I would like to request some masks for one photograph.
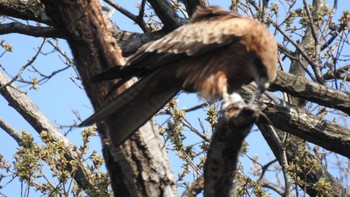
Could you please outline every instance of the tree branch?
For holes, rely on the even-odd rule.
[[[37,4],[33,4],[29,3],[32,1],[22,1],[4,0],[0,0],[0,14],[9,16],[24,20],[32,20],[38,22],[44,23],[52,26],[52,22],[46,15],[43,8]]]
[[[197,6],[202,5],[209,5],[209,4],[207,0],[181,0],[181,2],[185,5],[186,9],[186,10],[188,13],[189,17],[191,17],[196,10]]]
[[[317,69],[319,70],[318,66],[306,53],[296,42],[281,29],[278,25],[273,22],[272,23],[274,26],[284,37],[286,39],[293,45],[306,61],[310,64],[314,71],[316,79],[316,81],[322,84],[324,84],[325,83],[323,77],[322,79],[321,73],[317,71]],[[315,78],[311,75],[310,76],[311,78]],[[306,70],[306,68],[303,69]]]
[[[306,140],[329,150],[350,158],[350,154],[348,150],[350,149],[350,130],[344,127],[338,125],[332,122],[327,121],[320,118],[304,110],[304,109],[289,105],[287,103],[273,104],[269,100],[264,102],[265,106],[263,111],[265,115],[269,118],[274,127],[292,134],[297,136]],[[269,96],[273,97],[272,95]]]
[[[236,186],[237,167],[241,148],[245,138],[249,133],[252,126],[259,116],[258,110],[252,106],[246,106],[242,108],[237,107],[232,110],[225,110],[225,116],[221,117],[213,135],[204,169],[205,184],[204,191],[205,196],[211,197],[218,196],[236,196]]]
[[[336,79],[340,79],[346,81],[350,81],[350,65],[346,65],[342,67],[335,70],[330,70],[326,73],[323,76],[325,80]]]
[[[195,197],[203,190],[204,186],[204,176],[202,175],[199,177],[192,183],[188,187],[184,192],[182,195],[182,197]]]
[[[158,17],[162,22],[164,26],[163,29],[168,32],[169,31],[171,31],[181,26],[185,23],[185,20],[181,18],[177,15],[176,11],[168,1],[160,0],[148,0]]]
[[[23,143],[22,137],[22,134],[17,130],[10,125],[1,118],[0,119],[0,128],[4,130],[6,132],[14,139],[15,139],[19,146],[20,145]]]
[[[0,35],[5,34],[14,33],[18,33],[30,36],[37,37],[50,37],[61,38],[65,37],[56,29],[51,27],[38,27],[29,25],[25,25],[21,23],[17,22],[11,22],[13,23],[1,24],[0,25]]]
[[[145,32],[151,32],[149,31],[152,29],[148,28],[143,19],[143,15],[135,15],[130,12],[129,11],[118,4],[110,0],[104,0],[104,2],[108,3],[108,4],[133,21],[137,24],[138,24],[141,29]],[[143,7],[141,7],[141,10],[143,10]],[[142,13],[141,11],[140,13]]]
[[[132,54],[139,48],[144,44],[153,40],[159,39],[160,38],[166,34],[166,32],[162,31],[151,32],[141,33],[135,33],[124,31],[117,29],[116,28],[113,32],[113,36],[117,39],[118,44],[122,50],[123,56],[128,56]]]
[[[350,96],[342,91],[336,90],[320,84],[310,81],[303,77],[297,77],[297,76],[280,71],[278,71],[278,75],[277,79],[274,84],[272,84],[271,88],[279,90],[287,93],[293,96],[300,98],[306,99],[324,106],[340,110],[345,113],[350,115]]]
[[[73,177],[82,189],[94,191],[94,188],[87,177],[91,173],[85,162],[78,157],[75,151],[76,147],[64,136],[55,127],[50,121],[39,109],[25,94],[19,91],[17,87],[13,83],[9,86],[3,86],[9,83],[10,80],[7,77],[1,70],[0,72],[0,93],[10,104],[16,111],[24,117],[27,121],[39,134],[43,131],[46,131],[50,133],[55,141],[59,141],[65,144],[66,150],[65,156],[68,161],[77,161],[77,170],[73,173]]]
[[[350,196],[346,195],[346,192],[342,185],[333,177],[316,157],[309,153],[305,156],[308,160],[312,160],[317,163],[314,164],[322,167],[318,168],[315,168],[307,173],[308,174],[299,173],[298,177],[305,182],[304,185],[298,185],[302,188],[306,187],[306,192],[311,196],[317,196],[319,192],[318,190],[311,187],[322,178],[325,178],[325,181],[331,184],[332,189],[329,195],[331,196]],[[288,160],[289,164],[298,165],[304,165],[300,158],[304,157],[301,155],[300,146],[301,139],[291,136],[288,143],[286,147],[286,153]],[[278,149],[280,149],[276,143],[272,139],[274,138],[270,135],[274,135],[270,132],[270,128],[272,126],[265,123],[267,122],[262,119],[258,119],[257,125],[262,134],[272,150],[277,159],[281,161],[280,155]],[[283,130],[276,129],[277,135],[278,133],[279,138],[283,138],[286,132],[282,131]],[[273,189],[277,192],[278,190]]]
[[[286,153],[286,137],[287,133],[285,133],[283,137],[280,138],[277,133],[272,126],[268,125],[267,125],[266,129],[267,128],[269,129],[269,133],[271,138],[270,140],[274,142],[275,145],[276,143],[276,150],[275,154],[278,154],[278,160],[281,166],[284,179],[285,187],[284,193],[283,196],[290,196],[290,189],[291,183],[288,174],[288,161]],[[281,140],[282,138],[283,140],[283,141]]]
[[[285,151],[287,157],[288,163],[300,164],[301,153],[300,150],[300,144],[304,142],[300,138],[311,142],[315,144],[348,157],[350,154],[346,152],[350,147],[350,142],[346,143],[347,139],[350,139],[350,130],[340,126],[332,122],[325,121],[316,116],[305,111],[304,109],[291,106],[272,95],[267,93],[269,98],[261,98],[264,100],[261,104],[262,108],[262,114],[256,124],[275,155],[279,162],[283,162],[280,154],[281,144],[275,141],[275,134],[271,130],[272,125],[279,138],[283,140],[286,133],[287,132],[297,136],[290,136]],[[331,196],[344,196],[345,192],[343,187],[323,166],[321,162],[314,164],[322,167],[315,169],[305,174],[298,174],[301,180],[305,181],[305,185],[299,185],[303,188],[307,184],[306,191],[310,196],[316,196],[319,192],[311,187],[314,184],[322,177],[333,186],[332,187]],[[250,100],[251,95],[256,91],[256,86],[252,84],[243,87],[241,94],[246,100]],[[305,155],[309,160],[318,158],[310,154]]]

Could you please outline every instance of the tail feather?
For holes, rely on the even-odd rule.
[[[179,90],[180,89],[175,86],[166,87],[162,81],[155,82],[158,78],[157,72],[155,72],[150,75],[140,80],[120,95],[109,104],[98,111],[80,124],[79,126],[87,126],[100,121],[113,117],[113,121],[110,121],[113,127],[119,130],[111,132],[110,133],[114,145],[120,145],[123,141],[161,109],[172,97],[176,95]]]
[[[90,82],[93,83],[104,81],[116,79],[120,78],[124,78],[125,76],[123,66],[115,66],[107,71],[100,73],[94,76],[90,79]]]
[[[133,102],[127,104],[115,114],[113,116],[113,122],[111,120],[112,128],[119,129],[109,133],[112,140],[114,145],[117,146],[124,142],[131,134],[144,124],[165,105],[169,100],[175,96],[178,90],[169,90],[164,92],[160,92],[152,97],[144,98],[140,101],[137,99]]]

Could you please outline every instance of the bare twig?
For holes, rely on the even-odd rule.
[[[189,120],[184,119],[183,122],[184,126],[188,127],[189,129],[205,141],[208,142],[210,142],[210,137],[200,132],[187,121]]]
[[[350,71],[350,65],[346,65],[344,66],[333,71],[333,70],[329,72],[328,72],[325,74],[323,76],[325,80],[328,80],[336,78],[338,79],[342,79],[346,81],[350,81],[350,75],[349,77]]]
[[[275,159],[262,166],[262,172],[259,178],[259,180],[263,180],[264,175],[269,167],[273,164],[279,160]]]
[[[312,68],[319,68],[318,67],[318,65],[310,58],[308,56],[302,48],[290,37],[278,26],[274,23],[272,23],[275,27],[289,42],[293,44],[293,45],[303,57],[312,67]],[[310,73],[308,73],[310,77],[311,78],[315,81],[320,82],[318,83],[324,84],[324,80],[320,74],[318,77],[319,72],[317,75],[316,71],[315,74],[316,78]],[[303,67],[306,72],[308,70],[304,67]],[[314,69],[314,71],[316,70]]]
[[[40,53],[46,41],[46,39],[43,39],[43,41],[34,55],[31,59],[32,60],[30,60],[23,66],[21,68],[16,75],[17,76],[12,77],[12,79],[8,82],[7,83],[0,86],[0,90],[4,89],[7,86],[11,84],[19,78],[25,69],[29,66],[33,64],[33,63],[36,59]]]
[[[320,60],[320,52],[321,46],[318,37],[319,31],[319,27],[317,31],[316,28],[316,26],[314,22],[313,16],[319,14],[320,6],[322,5],[318,5],[318,3],[312,15],[309,6],[306,1],[307,0],[303,0],[304,8],[305,6],[306,13],[310,21],[309,26],[310,27],[313,38],[315,48],[314,51],[315,60],[314,61],[315,65],[319,65],[321,61]],[[311,67],[313,68],[317,79],[319,80],[319,78],[322,79],[321,72],[319,66],[315,66],[317,67]],[[320,0],[319,4],[321,2]]]
[[[330,46],[333,42],[340,34],[342,32],[346,29],[346,26],[345,25],[341,25],[340,27],[335,30],[334,31],[332,34],[331,38],[327,39],[329,40],[327,41],[321,46],[321,50],[323,50]]]
[[[284,196],[285,190],[284,188],[278,187],[273,184],[274,183],[269,182],[266,180],[262,180],[261,183],[262,183],[262,187],[268,188],[274,191],[280,195],[280,196]]]
[[[190,18],[192,16],[195,11],[197,6],[200,5],[209,5],[208,1],[206,0],[180,0],[185,6],[187,12]]]
[[[338,0],[334,0],[333,5],[332,12],[330,13],[324,28],[323,27],[323,31],[324,31],[322,36],[323,40],[325,40],[328,29],[333,25],[332,22],[332,20],[337,9],[338,5]],[[333,42],[337,36],[337,34],[333,34],[333,36],[325,43],[321,46],[321,51],[328,47]]]
[[[140,11],[139,15],[135,15],[133,14],[129,11],[118,4],[114,2],[111,0],[104,0],[104,2],[105,2],[127,17],[133,21],[137,24],[138,24],[141,29],[145,32],[148,32],[152,30],[148,27],[147,26],[143,19],[144,7],[144,4],[141,8]],[[143,9],[142,12],[141,10],[142,9]],[[141,14],[142,13],[142,16]]]
[[[197,105],[187,109],[185,109],[183,110],[187,113],[188,112],[190,112],[200,109],[209,105],[209,103],[205,102],[204,103]],[[156,114],[158,115],[171,115],[171,111],[167,110],[163,110],[165,111],[161,111]]]
[[[273,140],[274,140],[278,148],[279,152],[279,156],[280,160],[279,161],[282,168],[283,175],[284,179],[285,186],[284,195],[282,196],[289,196],[290,194],[290,189],[291,183],[288,174],[287,170],[288,168],[288,161],[287,157],[286,152],[285,140],[281,141],[273,127],[270,125],[268,125],[271,135],[269,136],[273,136]]]
[[[0,88],[0,94],[10,103],[12,107],[26,119],[39,134],[44,131],[49,132],[52,136],[54,140],[62,142],[66,148],[65,156],[68,161],[78,161],[77,170],[73,173],[73,177],[82,188],[89,189],[93,190],[92,186],[88,178],[87,179],[87,174],[91,174],[91,173],[85,162],[79,159],[76,152],[74,151],[76,148],[61,132],[57,130],[53,124],[47,118],[29,98],[24,94],[19,92],[17,87],[13,83],[10,88],[10,86],[5,86],[5,84],[9,84],[10,81],[4,73],[0,71],[0,86],[4,88]]]
[[[38,84],[42,84],[46,82],[53,77],[59,73],[60,73],[66,70],[72,66],[69,66],[71,65],[66,66],[60,69],[56,70],[52,72],[48,75],[44,74],[39,70],[37,69],[33,66],[30,67],[33,68],[34,71],[42,77],[44,77],[39,80],[38,79]]]
[[[306,1],[307,0],[303,0],[303,2],[307,16],[308,16],[309,20],[310,23],[309,23],[312,35],[314,39],[315,45],[317,45],[319,41],[318,40],[318,35],[316,34],[318,34],[315,28],[315,25],[313,21],[313,15],[312,17],[311,12],[309,6]]]
[[[110,5],[110,6],[114,8],[127,17],[135,22],[137,21],[137,16],[133,14],[129,11],[118,4],[110,0],[104,0],[104,2],[105,2]]]
[[[185,20],[181,18],[177,15],[176,11],[168,1],[160,0],[150,0],[148,1],[154,10],[158,17],[162,22],[164,26],[165,27],[163,27],[165,31],[171,31],[179,27],[185,23]]]

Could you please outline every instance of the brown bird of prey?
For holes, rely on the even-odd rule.
[[[110,136],[118,146],[163,107],[167,102],[181,90],[189,92],[197,92],[203,97],[212,101],[223,97],[224,101],[229,102],[229,93],[237,92],[243,85],[255,80],[261,93],[265,91],[275,79],[277,74],[277,45],[273,36],[263,24],[251,18],[241,16],[218,7],[208,6],[198,8],[188,24],[182,26],[158,40],[147,43],[137,50],[127,61],[126,66],[117,66],[111,70],[96,76],[93,80],[98,81],[119,78],[118,86],[124,83],[136,75],[140,80],[116,98],[109,104],[84,121],[80,126],[85,126],[104,120],[113,114],[113,126],[117,131],[110,132]]]

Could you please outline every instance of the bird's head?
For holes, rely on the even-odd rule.
[[[249,36],[247,36],[249,40],[247,40],[246,45],[249,50],[251,54],[251,58],[249,63],[252,70],[252,75],[256,83],[257,83],[259,92],[262,93],[274,82],[277,76],[278,51],[278,47],[273,34],[270,33],[266,27],[266,26],[260,23],[256,22],[254,30]]]
[[[260,57],[255,58],[254,61],[254,65],[256,69],[254,76],[255,82],[257,83],[258,89],[259,92],[262,93],[268,89],[272,82],[273,83],[274,82],[277,76],[277,66],[276,68],[277,60],[277,55],[276,55],[273,60],[272,58],[267,61],[265,58],[265,61]]]
[[[256,70],[257,71],[253,74],[256,84],[257,82],[259,92],[262,93],[267,90],[270,84],[274,82],[277,76],[278,50],[277,44],[273,35],[267,30],[265,26],[261,25],[261,34],[259,38],[255,38],[256,41],[254,49],[253,62],[252,62]]]

